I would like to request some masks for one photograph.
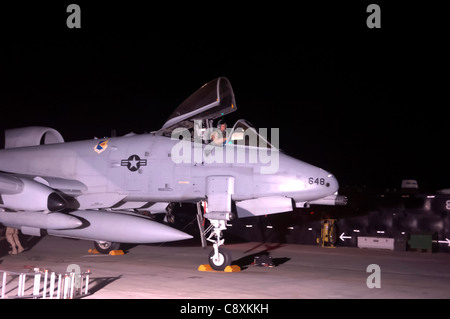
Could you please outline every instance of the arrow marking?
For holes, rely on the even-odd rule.
[[[349,236],[345,236],[345,235],[344,231],[339,237],[342,241],[345,241],[345,239],[350,239],[353,237]]]

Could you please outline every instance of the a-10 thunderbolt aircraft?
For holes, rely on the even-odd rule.
[[[237,109],[233,91],[228,79],[221,77],[207,83],[188,98],[174,111],[160,130],[142,135],[129,134],[125,136],[69,142],[65,142],[61,134],[52,128],[30,127],[5,130],[4,148],[0,152],[0,221],[3,225],[20,229],[24,234],[39,236],[43,233],[56,236],[93,240],[97,249],[104,254],[118,248],[121,243],[141,244],[173,241],[187,239],[191,236],[167,225],[155,221],[141,212],[163,213],[170,214],[174,203],[197,203],[199,225],[204,247],[207,239],[214,244],[208,259],[212,269],[222,270],[233,261],[230,254],[224,247],[223,232],[229,219],[292,211],[294,207],[303,207],[313,204],[336,205],[345,204],[346,198],[338,193],[338,183],[332,173],[288,156],[275,147],[278,137],[276,128],[271,130],[272,144],[267,141],[264,130],[257,131],[246,120],[238,120],[231,129],[213,127],[213,121]],[[207,230],[202,229],[203,217],[211,222]]]

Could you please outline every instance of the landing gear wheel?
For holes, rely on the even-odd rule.
[[[103,254],[109,254],[111,251],[120,249],[120,243],[104,241],[95,241],[94,244],[97,251]]]
[[[210,252],[209,257],[209,263],[211,267],[215,270],[219,271],[223,271],[226,267],[230,265],[232,260],[231,255],[231,253],[227,250],[223,248],[218,248],[218,258],[215,258],[215,251],[214,249]]]

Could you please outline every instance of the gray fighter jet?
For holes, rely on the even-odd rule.
[[[258,131],[245,120],[238,120],[231,128],[219,122],[216,128],[212,121],[237,110],[232,88],[227,78],[221,77],[207,83],[188,98],[174,111],[160,130],[146,134],[68,142],[55,129],[44,127],[30,127],[5,130],[4,149],[0,150],[0,223],[10,227],[19,228],[24,234],[40,236],[43,231],[50,235],[93,240],[98,251],[105,253],[118,248],[121,243],[154,243],[187,239],[191,236],[165,224],[154,221],[142,212],[171,214],[174,203],[197,203],[199,224],[203,247],[208,239],[214,246],[208,258],[213,269],[222,270],[232,262],[230,253],[222,247],[224,241],[222,233],[230,219],[292,211],[294,207],[306,207],[312,204],[335,205],[345,204],[346,198],[338,194],[338,182],[331,173],[286,155],[277,148],[279,130],[271,128],[271,144],[267,138],[267,129]],[[205,232],[202,226],[204,217],[211,222]]]

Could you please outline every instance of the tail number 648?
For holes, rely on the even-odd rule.
[[[325,185],[325,179],[323,178],[319,178],[309,177],[308,182],[311,185],[315,184],[320,185]]]

